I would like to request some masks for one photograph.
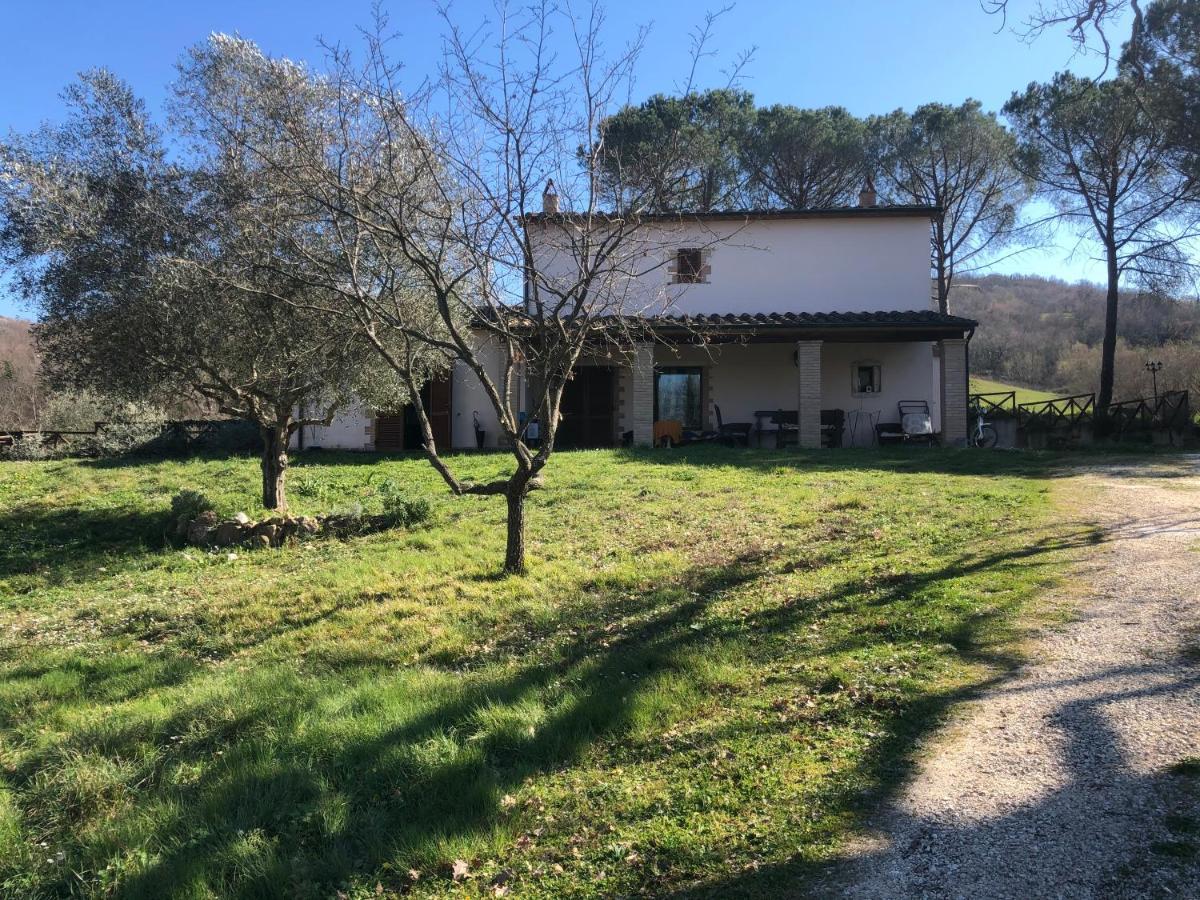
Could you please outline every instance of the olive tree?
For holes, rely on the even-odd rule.
[[[327,423],[362,383],[375,357],[364,340],[302,305],[275,303],[276,294],[299,299],[315,292],[298,277],[279,277],[277,230],[263,228],[264,185],[244,158],[217,154],[169,158],[164,135],[128,87],[106,71],[92,71],[67,90],[68,119],[3,145],[0,181],[0,246],[16,271],[16,284],[41,314],[36,333],[44,371],[53,385],[93,388],[107,395],[159,399],[170,404],[184,396],[200,396],[223,414],[252,420],[262,433],[262,500],[266,508],[284,508],[288,442],[304,424]],[[289,210],[274,197],[269,208],[280,226],[289,222]],[[229,272],[236,272],[243,287],[232,287]]]

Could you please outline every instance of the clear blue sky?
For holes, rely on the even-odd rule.
[[[741,50],[757,47],[743,83],[763,103],[785,102],[801,106],[843,105],[862,116],[928,101],[959,102],[968,97],[978,97],[987,108],[998,109],[1014,90],[1066,68],[1093,75],[1101,68],[1097,59],[1074,57],[1067,35],[1055,31],[1028,45],[981,11],[977,0],[859,0],[855,2],[742,0],[719,21],[711,46],[719,57],[706,61],[703,82],[716,85],[726,81],[721,72]],[[267,52],[320,62],[317,38],[351,43],[370,14],[371,0],[239,0],[133,2],[126,0],[11,3],[5,11],[5,52],[0,55],[0,131],[25,131],[61,116],[60,90],[81,70],[104,65],[123,77],[157,109],[173,76],[173,65],[183,48],[216,31],[236,32],[261,44]],[[704,6],[682,0],[658,0],[654,3],[610,0],[608,33],[613,43],[624,40],[642,23],[652,28],[639,71],[639,95],[672,90],[687,67],[687,30],[702,17]],[[441,27],[430,0],[394,0],[384,3],[402,37],[397,46],[411,72],[427,70],[435,63]],[[1004,263],[997,271],[1028,271],[1070,279],[1103,277],[1085,249],[1067,259],[1073,241],[1065,234],[1058,245]],[[490,0],[458,0],[453,8],[461,21],[479,20],[493,9]],[[0,286],[0,315],[29,314]],[[1011,0],[1016,14],[1028,11],[1036,0]]]

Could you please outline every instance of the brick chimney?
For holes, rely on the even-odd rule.
[[[872,177],[868,175],[863,188],[859,194],[858,206],[864,208],[869,208],[877,206],[877,196]]]
[[[552,179],[548,179],[543,195],[543,213],[547,215],[557,215],[559,211],[559,196],[557,192]]]

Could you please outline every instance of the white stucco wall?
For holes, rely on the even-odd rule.
[[[933,345],[928,342],[851,344],[824,343],[822,349],[823,408],[840,408],[846,410],[879,411],[881,422],[899,422],[897,403],[906,400],[926,400],[929,404],[935,430],[940,430],[939,405],[940,394],[936,385],[937,361],[933,353]],[[881,392],[873,395],[853,395],[852,390],[852,367],[858,361],[879,363],[881,367]],[[869,436],[865,417],[857,435],[861,439]]]
[[[650,224],[631,244],[620,264],[622,271],[639,273],[631,281],[614,276],[605,286],[616,294],[625,312],[718,313],[925,310],[931,308],[929,257],[930,224],[927,217],[869,218],[847,216],[843,218],[779,219],[739,222],[715,221],[698,224]],[[710,267],[707,284],[672,285],[668,262],[677,248],[706,247]],[[565,281],[573,280],[577,266],[572,253],[554,247],[555,226],[539,225],[542,270]]]
[[[456,362],[452,373],[451,436],[452,448],[475,448],[475,440],[473,412],[478,411],[480,422],[486,433],[486,447],[497,447],[499,432],[495,412],[477,376],[464,363]],[[338,415],[329,426],[309,426],[304,429],[303,445],[307,448],[316,447],[327,449],[374,450],[373,427],[374,411],[362,405],[354,405]],[[498,346],[494,342],[484,341],[478,353],[492,379],[498,384],[503,374],[503,357]],[[292,446],[295,450],[300,445],[297,436],[293,436]],[[520,381],[514,381],[514,391],[520,391]]]
[[[936,362],[930,342],[856,344],[824,343],[821,348],[822,409],[878,411],[882,422],[898,422],[897,403],[902,400],[926,400],[930,405],[935,427],[939,428]],[[754,422],[754,411],[775,409],[796,410],[798,403],[797,369],[793,360],[793,343],[767,343],[750,345],[729,345],[707,348],[687,347],[676,352],[662,346],[656,349],[657,366],[703,366],[710,403],[720,406],[724,422]],[[881,393],[859,396],[852,394],[852,366],[859,361],[881,365]],[[865,414],[858,430],[859,443],[868,443],[870,434]],[[717,425],[712,408],[706,410],[708,428]]]
[[[929,269],[929,220],[923,217],[871,218],[851,216],[830,218],[655,224],[641,231],[622,267],[640,273],[636,278],[613,277],[606,285],[625,312],[692,314],[922,310],[930,308]],[[938,423],[937,361],[927,343],[862,345],[825,343],[822,355],[824,408],[883,409],[884,420],[894,419],[897,399],[928,399]],[[795,409],[797,390],[791,343],[714,347],[711,358],[695,347],[675,353],[659,346],[655,352],[657,365],[711,365],[707,392],[710,404],[720,404],[726,421],[746,421],[755,409]],[[477,414],[489,447],[497,447],[499,432],[494,411],[476,375],[459,362],[453,372],[451,437],[454,448],[475,447],[473,412]],[[372,411],[359,407],[345,411],[329,426],[306,428],[303,445],[356,450],[373,448]],[[672,285],[668,261],[682,247],[705,247],[710,271],[706,284]],[[850,394],[850,364],[858,359],[878,361],[883,367],[883,393],[863,399]],[[573,278],[572,255],[554,250],[547,226],[540,226],[542,268],[563,279]],[[504,362],[498,345],[486,343],[479,353],[490,375],[498,382]],[[631,413],[619,400],[617,431],[625,430]],[[522,397],[525,388],[518,380],[513,389]]]
[[[477,375],[462,362],[455,362],[452,379],[453,388],[451,412],[452,418],[452,445],[456,448],[474,448],[476,444],[473,413],[478,413],[479,422],[485,433],[485,447],[498,447],[499,430],[498,421],[494,407]],[[499,388],[503,375],[504,355],[498,343],[493,340],[482,339],[477,354],[494,384]],[[520,383],[514,378],[513,389],[517,396],[521,396]]]
[[[373,439],[367,431],[373,420],[373,413],[360,405],[355,405],[335,417],[329,426],[305,426],[302,443],[305,448],[319,447],[326,449],[373,450]],[[299,435],[293,435],[291,446],[296,450],[300,445]]]

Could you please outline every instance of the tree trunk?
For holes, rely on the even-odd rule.
[[[533,474],[527,463],[518,460],[518,467],[511,477],[506,491],[507,505],[507,538],[504,571],[509,574],[524,574],[526,570],[524,503],[529,490]],[[552,430],[547,439],[553,440]]]
[[[949,288],[945,247],[944,226],[942,221],[938,220],[936,224],[934,243],[934,252],[936,271],[937,293],[939,312],[943,314],[948,314],[948,294]]]
[[[284,511],[287,507],[285,488],[285,476],[288,463],[287,450],[290,434],[287,424],[261,427],[263,446],[261,465],[262,473],[262,501],[264,508]]]
[[[1118,315],[1119,291],[1118,287],[1119,273],[1115,247],[1108,247],[1107,252],[1107,289],[1105,327],[1102,345],[1102,359],[1099,390],[1097,400],[1097,414],[1102,420],[1107,418],[1107,411],[1113,396]]]
[[[507,539],[504,572],[511,574],[524,574],[526,570],[525,555],[525,537],[524,506],[526,494],[525,484],[523,480],[519,487],[511,484],[507,496]]]

